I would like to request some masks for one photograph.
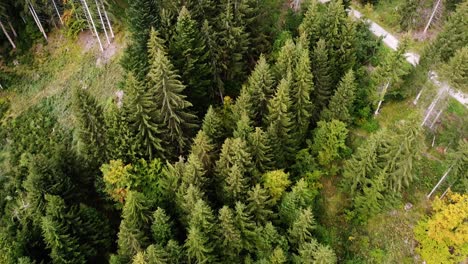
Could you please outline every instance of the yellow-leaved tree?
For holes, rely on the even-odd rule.
[[[414,230],[416,239],[419,243],[417,250],[421,257],[427,264],[436,263],[459,263],[467,259],[468,253],[468,194],[449,193],[444,199],[436,198],[433,203],[433,211],[432,216],[418,223]]]

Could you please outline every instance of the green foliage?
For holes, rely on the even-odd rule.
[[[274,203],[266,189],[262,188],[260,184],[257,184],[248,191],[247,206],[249,212],[253,217],[257,224],[265,224],[267,221],[273,214],[272,207]]]
[[[312,232],[315,227],[315,220],[312,213],[311,208],[306,208],[308,209],[303,209],[298,213],[297,217],[290,227],[288,231],[288,236],[291,244],[296,245],[300,248],[301,247],[312,239]]]
[[[173,237],[173,233],[172,228],[173,228],[172,223],[169,217],[166,213],[162,208],[158,207],[156,211],[153,214],[153,222],[151,226],[152,236],[154,241],[155,241],[160,245],[166,245],[171,238]]]
[[[330,63],[326,43],[323,39],[318,41],[316,46],[313,51],[312,60],[313,63],[312,68],[314,79],[314,83],[316,88],[315,105],[319,106],[319,109],[321,109],[327,105],[330,97],[332,96],[333,92],[332,66]]]
[[[186,110],[193,105],[184,99],[187,98],[182,94],[185,88],[164,51],[161,46],[155,31],[152,31],[148,46],[151,61],[148,74],[149,86],[149,91],[155,99],[157,107],[161,115],[162,120],[169,133],[170,140],[178,146],[179,152],[183,150],[187,141],[186,136],[195,126],[194,121],[196,117]]]
[[[334,119],[349,124],[351,120],[352,107],[354,102],[356,86],[354,74],[351,69],[343,78],[338,86],[338,87],[327,108],[322,111],[322,120],[330,121]]]
[[[283,170],[275,170],[277,171],[272,171],[268,172],[263,175],[263,184],[265,188],[268,192],[273,202],[275,203],[279,200],[280,200],[284,193],[286,189],[291,183],[289,179],[289,174],[284,172]]]
[[[442,69],[442,74],[445,79],[448,80],[452,87],[463,92],[468,92],[468,90],[466,87],[466,83],[468,83],[468,48],[466,46],[456,51],[454,55]]]
[[[342,122],[337,120],[333,120],[330,122],[326,122],[322,121],[318,122],[318,126],[314,132],[313,144],[311,147],[312,152],[317,156],[318,163],[322,166],[329,166],[334,161],[343,156],[343,152],[347,149],[346,140],[348,135],[348,131],[345,124]]]
[[[419,17],[418,7],[422,5],[420,0],[405,0],[400,8],[400,26],[402,30],[407,31],[411,29],[414,29],[418,22],[418,15]]]

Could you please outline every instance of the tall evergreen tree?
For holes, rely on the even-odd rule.
[[[322,121],[318,122],[318,126],[314,132],[314,142],[311,147],[312,151],[317,157],[319,164],[326,167],[331,165],[332,162],[341,157],[342,152],[347,149],[346,140],[348,135],[348,131],[345,124],[342,122],[337,120],[333,120],[330,122],[326,122]]]
[[[451,85],[454,88],[463,92],[468,92],[468,88],[466,87],[466,83],[468,83],[468,46],[465,46],[457,51],[447,64],[444,65],[442,69],[441,74]]]
[[[253,252],[255,242],[258,238],[258,234],[256,232],[256,227],[255,223],[251,218],[247,211],[246,205],[241,202],[237,202],[234,209],[235,213],[234,220],[235,218],[235,224],[241,235],[242,248],[248,252]]]
[[[341,121],[348,124],[350,123],[352,108],[354,101],[355,97],[356,85],[355,80],[354,73],[351,69],[343,78],[340,83],[327,108],[322,111],[322,120],[330,121],[333,119]]]
[[[384,186],[386,174],[385,170],[383,170],[377,175],[376,175],[370,179],[366,178],[362,189],[362,193],[358,194],[354,199],[354,205],[359,216],[362,220],[366,220],[380,211],[382,207],[382,201],[384,198],[383,193],[385,186]]]
[[[226,206],[223,206],[219,211],[219,217],[220,232],[219,236],[221,241],[222,254],[224,257],[224,262],[228,263],[236,262],[242,249],[242,245],[241,234],[240,230],[238,229],[236,225],[233,210]]]
[[[176,73],[173,66],[165,53],[161,48],[156,32],[152,30],[150,39],[148,43],[148,47],[151,61],[148,75],[149,85],[149,90],[154,97],[164,123],[167,128],[170,138],[176,144],[181,152],[186,145],[187,140],[186,136],[195,126],[194,121],[196,117],[186,110],[193,105],[187,101],[182,93],[186,87],[181,83],[180,78]]]
[[[120,225],[117,244],[118,244],[118,252],[119,258],[125,262],[129,262],[133,257],[134,255],[143,250],[149,245],[149,231],[151,216],[146,198],[143,194],[131,191],[127,195],[124,207],[122,213],[122,221]]]
[[[205,132],[204,130],[200,130],[197,134],[191,147],[191,154],[195,155],[198,159],[203,165],[203,168],[208,172],[210,171],[213,165],[213,159],[212,154],[213,156],[214,147],[211,141],[211,140]]]
[[[252,107],[252,112],[253,116],[248,116],[253,120],[256,125],[261,125],[261,121],[267,115],[267,110],[268,100],[273,96],[274,92],[274,82],[270,67],[266,60],[265,56],[261,55],[253,71],[248,80],[247,90],[250,96],[249,99],[250,107]]]
[[[312,232],[315,228],[315,220],[313,216],[311,208],[306,208],[308,209],[303,209],[299,212],[298,217],[290,227],[288,231],[289,239],[290,243],[297,246],[299,248],[304,244],[308,242],[312,239]]]
[[[314,78],[314,82],[316,90],[315,99],[315,105],[317,105],[319,111],[327,106],[329,98],[333,95],[334,86],[333,88],[332,66],[329,60],[328,49],[326,42],[321,38],[314,49],[312,58],[313,63],[312,68]]]
[[[106,153],[107,146],[106,141],[106,128],[103,111],[101,107],[88,91],[84,90],[76,90],[74,103],[79,123],[79,136],[80,140],[83,144],[83,152],[85,159],[96,167],[105,162],[107,158]]]
[[[284,79],[289,77],[289,75],[292,75],[294,70],[296,66],[297,58],[296,46],[294,42],[290,37],[289,39],[287,39],[284,45],[280,51],[275,65],[275,72],[278,80],[279,79]]]
[[[215,145],[220,146],[227,135],[227,131],[225,130],[221,114],[215,109],[211,106],[210,106],[207,111],[203,120],[202,127],[202,129],[207,136]]]
[[[157,243],[164,246],[173,236],[172,228],[172,224],[170,219],[168,215],[166,214],[165,210],[159,207],[158,207],[156,211],[153,214],[153,222],[151,226],[153,240]]]
[[[210,67],[211,77],[211,81],[213,85],[213,90],[211,96],[214,97],[219,98],[222,103],[224,96],[224,83],[221,77],[222,71],[222,65],[218,60],[219,56],[220,56],[218,52],[219,48],[217,41],[217,37],[216,33],[211,26],[207,19],[203,23],[201,30],[202,37],[205,43],[207,52],[206,54],[208,62]]]
[[[313,76],[311,70],[311,66],[308,48],[302,46],[299,50],[299,58],[294,72],[295,78],[292,88],[292,92],[291,96],[292,100],[292,106],[294,113],[294,125],[296,132],[296,136],[297,144],[300,145],[307,134],[314,106],[313,105],[310,98],[311,94],[314,89],[313,80]]]
[[[135,138],[135,149],[139,150],[141,156],[151,158],[164,156],[164,150],[161,145],[162,141],[161,137],[162,131],[160,127],[160,117],[156,108],[155,107],[150,94],[146,92],[144,87],[131,73],[127,75],[126,88],[127,94],[124,104],[124,108],[128,116],[129,123]]]
[[[156,28],[160,28],[160,1],[150,0],[137,0],[131,2],[128,11],[129,27],[132,37],[132,44],[127,47],[122,63],[124,67],[127,71],[132,71],[140,81],[143,81],[148,71],[148,59],[147,46],[150,30],[152,27]]]
[[[286,166],[291,158],[294,148],[291,137],[292,119],[290,92],[291,80],[289,79],[282,79],[278,87],[274,98],[270,99],[268,107],[269,113],[267,119],[269,124],[267,132],[269,142],[275,156],[275,163],[276,167],[283,168]]]
[[[181,8],[175,29],[175,34],[170,45],[170,53],[175,67],[181,75],[181,81],[190,89],[185,89],[184,93],[193,104],[198,113],[203,113],[210,102],[206,97],[211,93],[209,90],[212,86],[210,68],[204,40],[198,27],[197,22],[193,19],[185,6]]]
[[[240,120],[238,120],[236,129],[233,134],[234,137],[236,138],[240,138],[243,140],[247,141],[249,140],[249,136],[253,131],[253,129],[250,123],[252,123],[251,122],[247,114],[244,112],[241,116]]]
[[[247,205],[249,213],[251,214],[258,225],[264,224],[272,217],[273,213],[272,209],[273,205],[273,202],[270,197],[267,191],[258,184],[257,184],[248,191]]]
[[[255,168],[261,173],[268,171],[272,166],[273,156],[272,149],[268,141],[267,133],[260,128],[256,127],[254,132],[250,134],[247,141],[252,158],[253,163]]]

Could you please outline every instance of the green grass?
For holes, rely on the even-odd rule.
[[[112,96],[118,88],[118,83],[122,80],[123,70],[118,62],[122,52],[119,51],[105,63],[96,45],[88,50],[83,50],[82,41],[62,40],[58,32],[50,37],[49,44],[43,47],[33,47],[32,52],[17,59],[20,62],[18,66],[9,66],[18,77],[13,80],[11,84],[0,96],[9,100],[11,106],[6,115],[11,118],[15,118],[46,98],[55,97],[60,99],[54,101],[54,112],[58,117],[59,122],[66,127],[73,128],[74,121],[71,112],[71,100],[74,89],[87,89],[103,104]]]

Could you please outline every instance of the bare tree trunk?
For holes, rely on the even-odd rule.
[[[427,111],[426,115],[422,123],[421,122],[421,127],[425,125],[425,124],[428,120],[438,102],[444,93],[445,91],[444,89],[440,89],[437,96],[433,101],[429,107]]]
[[[103,27],[104,32],[106,37],[107,42],[110,46],[110,42],[106,27],[106,25],[103,19],[103,18],[100,7],[99,8],[99,4],[97,0],[95,0],[96,5],[98,13],[101,23]]]
[[[15,38],[17,37],[17,34],[14,28],[9,20],[7,20],[7,24],[8,23],[11,30]]]
[[[5,29],[5,28],[2,22],[0,20],[0,27],[1,27],[3,32],[9,41],[13,48],[14,49],[16,49],[16,46],[6,30]]]
[[[388,88],[390,84],[390,81],[388,81],[385,86],[381,93],[381,98],[378,104],[378,106],[374,114],[377,115],[378,115],[383,101],[384,99],[384,97]]]
[[[100,38],[93,20],[88,6],[86,2],[86,0],[82,0],[82,2],[88,15],[94,31],[98,40],[98,41],[101,51],[104,51]]]
[[[39,29],[43,34],[43,35],[47,42],[48,40],[48,39],[44,29],[43,28],[38,16],[35,10],[33,5],[30,2],[29,4],[29,9]]]
[[[424,86],[420,91],[417,96],[413,102],[414,105],[417,105],[418,101],[419,101],[420,97],[421,96],[424,89]]]
[[[100,2],[103,9],[103,11],[105,18],[106,18],[109,29],[110,30],[111,38],[114,38],[115,36],[109,19],[107,13],[105,9],[105,6],[103,2],[101,1],[103,0],[99,0],[99,2]]]
[[[435,14],[441,2],[441,0],[438,0],[435,6],[434,7],[433,11],[425,28],[424,29],[423,34],[427,34],[426,33],[431,24]]]
[[[444,174],[437,184],[436,185],[428,195],[427,194],[427,198],[428,200],[431,196],[436,190],[445,179],[447,177],[453,166],[453,164]]]
[[[55,2],[55,0],[52,0],[55,10],[58,16],[62,26],[63,24],[64,26],[64,24],[59,11]]]
[[[443,112],[443,109],[441,109],[438,113],[430,126],[430,129],[434,128],[433,127],[440,117],[442,112]]]

